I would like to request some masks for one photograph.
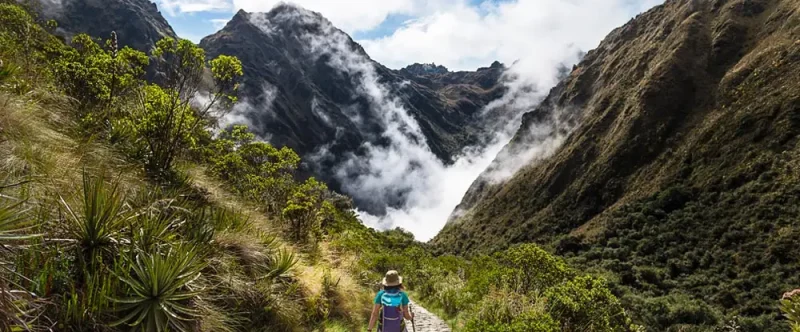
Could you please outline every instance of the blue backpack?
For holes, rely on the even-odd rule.
[[[378,331],[387,332],[400,332],[405,331],[405,322],[403,318],[402,303],[402,295],[400,291],[394,292],[384,292],[381,298],[381,312],[378,327]]]

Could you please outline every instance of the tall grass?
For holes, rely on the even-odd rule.
[[[20,285],[13,281],[22,275],[8,267],[12,265],[3,254],[0,258],[0,330],[9,331],[16,329],[30,329],[31,320],[36,310],[35,295],[26,290]],[[0,246],[4,255],[9,251],[13,253],[16,245],[40,237],[40,234],[31,234],[31,230],[36,226],[29,218],[23,207],[23,202],[12,203],[2,202],[0,206]]]

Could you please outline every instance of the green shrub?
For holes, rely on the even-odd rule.
[[[470,306],[474,300],[471,294],[465,290],[465,284],[459,277],[450,275],[437,280],[434,284],[436,303],[449,315],[455,315]]]
[[[127,47],[117,51],[116,33],[112,33],[111,38],[108,42],[109,46],[105,49],[96,43],[93,38],[85,34],[79,34],[72,38],[71,44],[73,48],[64,50],[53,64],[53,69],[59,84],[69,96],[73,97],[78,103],[77,108],[79,112],[78,116],[87,128],[91,130],[99,128],[115,114],[111,106],[130,97],[134,90],[139,87],[149,60],[145,54]]]
[[[482,332],[486,331],[495,332],[554,332],[559,331],[559,323],[551,317],[541,299],[535,296],[527,296],[511,291],[493,291],[472,307],[466,314],[467,319],[465,324],[464,331],[471,332]]]
[[[0,3],[0,55],[0,88],[18,94],[27,92],[38,86],[49,86],[50,71],[48,69],[50,62],[48,56],[52,53],[56,53],[64,50],[63,45],[34,21],[30,14],[15,3]]]
[[[309,236],[316,239],[321,236],[321,221],[325,219],[330,215],[332,207],[329,202],[325,201],[324,196],[327,192],[327,186],[323,183],[317,181],[313,178],[309,178],[302,184],[296,187],[282,212],[282,218],[287,224],[288,231],[294,240],[303,242],[307,240]]]
[[[515,246],[499,254],[500,261],[506,266],[512,268],[506,276],[505,274],[506,283],[519,292],[524,293],[533,291],[538,292],[557,284],[573,274],[562,259],[555,257],[534,244],[524,244]]]
[[[252,199],[266,203],[269,213],[281,213],[286,206],[287,202],[295,187],[294,174],[300,164],[300,158],[294,151],[286,147],[278,149],[265,142],[255,141],[255,136],[247,130],[246,126],[239,125],[223,130],[218,138],[214,140],[206,150],[206,154],[211,166],[211,171],[230,183],[236,190]]]
[[[228,110],[236,99],[234,94],[238,88],[238,80],[242,75],[241,63],[235,57],[221,56],[209,61],[215,85],[206,103],[199,103],[196,99],[202,88],[202,75],[206,65],[204,51],[190,41],[165,38],[157,42],[152,55],[158,58],[159,71],[165,74],[161,86],[152,84],[145,87],[140,107],[130,107],[124,124],[134,139],[134,151],[136,156],[143,156],[146,160],[145,169],[150,176],[162,179],[172,179],[172,168],[174,161],[192,149],[204,131],[206,125],[214,121],[212,110],[218,112]]]
[[[630,328],[630,323],[618,299],[609,290],[604,280],[589,276],[580,276],[545,291],[544,295],[547,299],[550,313],[560,322],[563,331],[624,331]]]

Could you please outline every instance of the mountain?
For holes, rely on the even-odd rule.
[[[413,64],[401,69],[400,71],[414,76],[421,76],[441,74],[445,74],[449,72],[447,68],[440,65],[438,66],[432,63],[430,64],[423,64],[415,63]]]
[[[800,120],[800,0],[681,1],[672,0],[641,15],[611,33],[575,67],[535,110],[525,114],[520,130],[487,171],[473,185],[446,227],[432,242],[442,251],[459,253],[488,252],[522,242],[539,242],[579,263],[615,273],[621,293],[632,292],[627,302],[639,311],[641,319],[657,330],[681,323],[718,323],[721,318],[737,316],[753,325],[745,330],[777,329],[774,299],[791,286],[800,284],[800,223],[800,179],[798,175]],[[668,311],[687,296],[698,313],[692,318],[675,315],[658,320],[648,313]],[[524,155],[523,168],[505,179],[498,171]],[[657,297],[645,301],[641,296]]]
[[[67,37],[80,33],[85,33],[93,37],[106,39],[110,37],[112,31],[116,31],[120,46],[128,46],[141,51],[148,52],[156,42],[164,37],[176,38],[177,36],[172,28],[158,10],[156,4],[147,0],[35,0],[39,12],[47,19],[54,19],[58,24],[57,34]]]
[[[506,91],[501,81],[504,67],[499,64],[472,72],[450,72],[440,66],[430,71],[408,69],[425,67],[419,65],[400,70],[392,70],[370,59],[361,46],[319,14],[288,4],[280,4],[267,13],[250,13],[240,10],[223,29],[203,39],[200,44],[211,58],[223,54],[237,56],[243,63],[245,75],[240,96],[244,102],[233,114],[239,122],[246,122],[258,134],[278,146],[290,146],[304,158],[308,171],[336,188],[340,188],[341,176],[336,176],[337,165],[364,155],[367,146],[389,146],[392,138],[386,133],[397,131],[414,144],[425,145],[441,161],[450,164],[463,148],[489,138],[492,128],[480,110],[491,101],[499,98]],[[381,215],[386,206],[356,201],[359,208]]]

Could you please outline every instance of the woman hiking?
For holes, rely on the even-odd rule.
[[[374,300],[374,305],[368,327],[367,332],[373,332],[377,321],[379,332],[407,332],[404,319],[413,320],[413,315],[409,310],[409,299],[406,293],[403,291],[402,278],[396,270],[390,270],[386,274],[382,281],[383,290],[379,291]]]

